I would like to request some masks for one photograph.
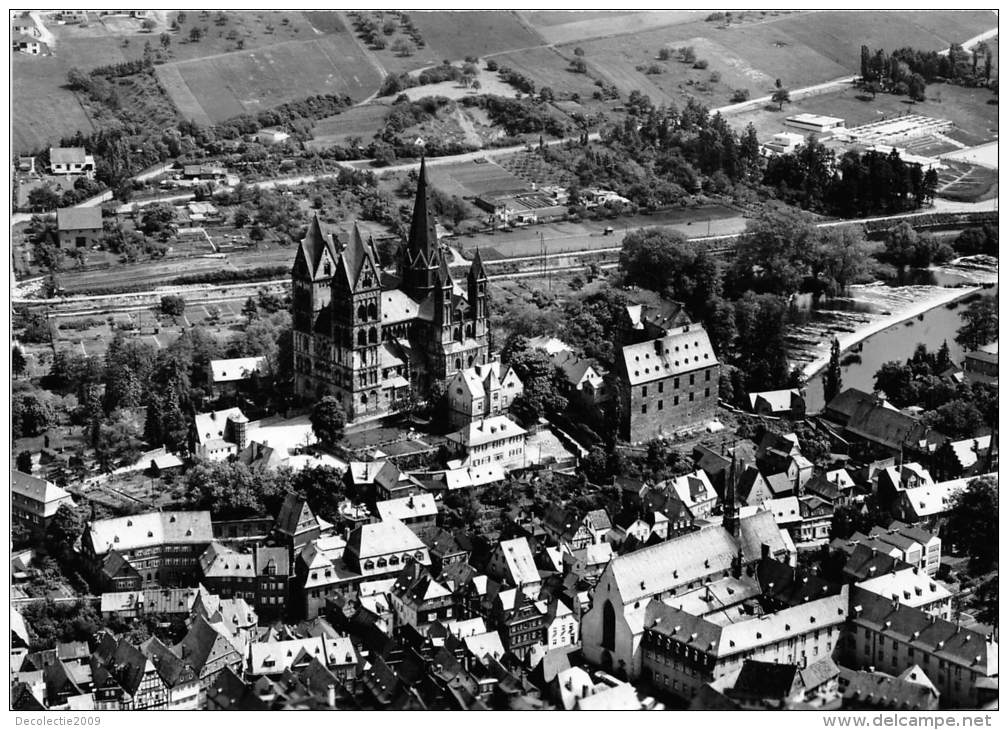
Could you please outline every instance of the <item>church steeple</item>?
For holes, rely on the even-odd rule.
[[[416,193],[410,228],[402,263],[404,288],[417,298],[423,298],[435,285],[435,275],[438,266],[437,255],[439,246],[427,175],[425,158],[422,157],[418,176]]]
[[[737,537],[739,533],[739,513],[736,493],[739,478],[737,468],[737,459],[733,454],[730,470],[726,480],[724,491],[723,522],[723,526],[733,537]]]

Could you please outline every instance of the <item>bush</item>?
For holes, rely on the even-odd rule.
[[[693,68],[696,69],[703,70],[707,69],[708,65],[708,61],[705,59],[699,59],[694,63]]]
[[[162,313],[169,316],[183,316],[186,306],[186,302],[184,298],[177,295],[166,295],[161,298],[160,307]]]
[[[734,103],[740,103],[748,101],[750,98],[750,93],[748,89],[735,89],[730,100]]]

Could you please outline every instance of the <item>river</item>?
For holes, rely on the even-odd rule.
[[[941,267],[910,273],[902,283],[875,283],[851,287],[848,296],[822,300],[813,306],[810,297],[799,298],[788,331],[789,354],[793,364],[803,368],[807,376],[806,401],[808,413],[818,412],[824,405],[822,372],[833,338],[839,337],[842,349],[842,387],[853,387],[868,391],[873,390],[875,372],[887,361],[904,361],[910,357],[918,344],[925,344],[929,350],[937,350],[944,340],[948,342],[953,360],[960,361],[963,351],[954,341],[956,330],[961,326],[960,313],[967,306],[970,292],[983,285],[985,294],[998,294],[996,261],[971,256]]]

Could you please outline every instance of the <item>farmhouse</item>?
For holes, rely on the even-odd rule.
[[[99,245],[103,234],[102,213],[100,207],[76,207],[57,209],[57,233],[59,245],[64,248],[89,248]]]
[[[85,149],[81,147],[73,147],[71,148],[50,148],[50,168],[53,175],[82,175],[93,179],[95,170],[95,162],[93,156],[86,153]]]

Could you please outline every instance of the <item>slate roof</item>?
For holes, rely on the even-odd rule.
[[[217,411],[198,414],[194,415],[194,427],[197,440],[201,445],[208,445],[210,442],[224,438],[226,425],[229,418],[248,422],[240,408],[233,407]]]
[[[254,578],[256,573],[252,554],[247,553],[240,553],[220,543],[212,542],[200,557],[199,561],[203,575],[209,578]]]
[[[524,538],[515,538],[510,540],[502,540],[497,549],[503,557],[508,570],[510,580],[517,586],[539,582],[540,578],[539,573],[536,567],[528,541]]]
[[[376,523],[360,525],[351,532],[345,550],[357,556],[362,561],[370,557],[375,557],[391,553],[412,552],[426,549],[425,545],[408,527],[398,520],[392,519]]]
[[[388,520],[393,519],[403,521],[410,518],[435,517],[438,513],[438,507],[433,494],[424,492],[414,495],[376,502],[375,506],[381,520]]]
[[[998,644],[988,640],[984,634],[931,615],[920,609],[898,605],[894,608],[891,598],[861,592],[850,616],[855,625],[872,628],[887,638],[898,639],[923,652],[986,676],[996,676],[998,672]]]
[[[37,476],[10,469],[11,489],[13,493],[40,503],[46,504],[71,497],[69,492],[49,481]]]
[[[609,566],[620,594],[625,604],[661,593],[723,571],[729,570],[740,549],[746,562],[755,562],[761,558],[763,543],[769,544],[771,555],[784,551],[793,552],[793,547],[785,539],[770,513],[763,511],[739,521],[740,539],[736,539],[722,526],[713,526],[679,536],[653,546],[619,556],[612,561]]]
[[[50,162],[53,164],[84,164],[86,160],[86,150],[82,147],[52,147],[50,150]]]
[[[518,437],[524,437],[527,431],[503,414],[474,421],[457,431],[448,435],[448,439],[460,443],[468,449],[473,447],[490,443],[507,438]]]
[[[860,671],[840,666],[840,689],[845,701],[845,706],[867,707],[916,711],[936,709],[939,695],[933,688],[878,672]]]
[[[621,355],[630,385],[633,386],[686,373],[698,369],[717,365],[718,361],[705,330],[700,324],[687,325],[671,334],[659,339],[623,347]]]
[[[752,696],[769,699],[784,699],[792,694],[797,685],[796,679],[799,679],[799,666],[792,664],[783,664],[747,659],[743,662],[736,679],[733,690],[737,692]]]
[[[96,553],[100,555],[114,549],[120,551],[171,544],[192,544],[209,543],[213,540],[210,511],[163,511],[93,521],[89,530],[90,539]]]

